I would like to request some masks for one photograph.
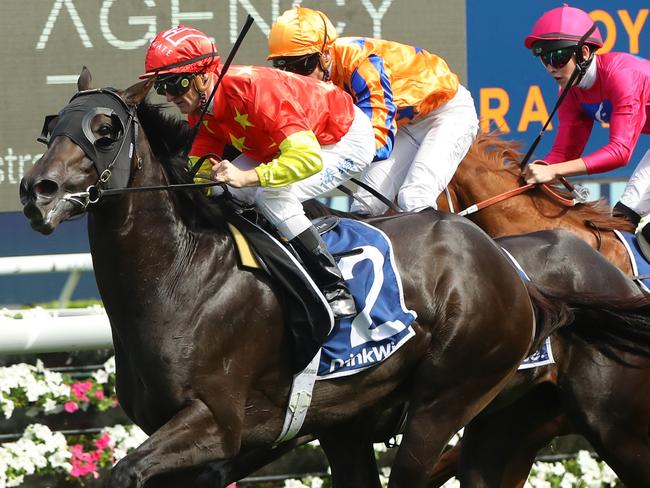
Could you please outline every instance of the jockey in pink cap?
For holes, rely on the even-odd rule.
[[[601,34],[588,13],[565,5],[547,12],[535,24],[530,35],[526,37],[525,44],[542,62],[547,71],[558,83],[561,90],[570,90],[559,108],[559,129],[554,145],[545,160],[549,165],[529,164],[524,175],[527,183],[545,183],[557,177],[607,172],[627,164],[641,134],[650,134],[650,61],[626,53],[612,52],[600,55],[594,52],[603,45]],[[613,212],[638,223],[641,217],[650,214],[650,151],[646,151],[635,170]],[[589,155],[582,154],[591,132],[594,120],[610,124],[609,143]],[[643,229],[643,236],[650,241],[650,225]],[[574,70],[579,70],[575,82],[567,86]]]

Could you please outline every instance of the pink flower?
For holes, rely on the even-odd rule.
[[[100,476],[97,470],[96,461],[100,459],[101,453],[98,451],[94,451],[90,453],[84,453],[82,444],[76,444],[70,447],[70,451],[72,455],[72,468],[70,473],[72,476],[77,478],[86,476],[90,474],[96,479]]]
[[[92,382],[88,381],[84,382],[77,382],[71,386],[72,392],[75,397],[80,400],[88,402],[89,400],[86,394],[88,390],[93,386]]]
[[[111,439],[109,434],[105,432],[102,436],[95,441],[95,445],[99,451],[103,451],[104,450],[109,446]]]
[[[103,391],[101,390],[97,390],[94,395],[95,397],[96,398],[101,401],[105,399],[105,395]]]
[[[73,401],[69,401],[64,404],[64,410],[69,413],[72,413],[78,410],[79,410],[79,406]]]

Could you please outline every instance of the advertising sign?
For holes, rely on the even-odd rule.
[[[478,110],[483,130],[501,130],[505,138],[524,142],[524,152],[540,131],[558,98],[558,87],[541,62],[524,47],[524,39],[530,32],[535,22],[544,12],[562,5],[562,1],[539,1],[499,0],[487,2],[480,0],[467,0],[467,44],[469,84]],[[604,38],[604,45],[600,52],[620,51],[650,59],[650,3],[646,0],[573,0],[569,5],[588,11],[597,24]],[[630,162],[627,166],[606,175],[618,179],[629,177],[637,162],[650,147],[650,137],[642,135]],[[606,124],[595,123],[585,155],[607,143],[609,134]],[[557,115],[534,155],[541,158],[549,152],[556,134]],[[594,175],[600,179],[604,175]]]
[[[89,66],[96,86],[124,88],[135,82],[142,71],[146,48],[157,32],[182,23],[195,27],[213,36],[224,60],[248,14],[254,17],[255,23],[237,54],[235,63],[266,65],[267,37],[274,19],[294,4],[321,9],[331,18],[339,34],[382,37],[420,46],[444,56],[456,72],[465,77],[465,3],[424,0],[329,0],[296,2],[289,0],[106,0],[99,1],[68,0],[3,0],[0,4],[0,61],[4,80],[0,140],[0,212],[19,210],[17,186],[26,169],[40,156],[43,146],[35,142],[46,114],[56,113],[76,91],[76,81],[83,65]]]

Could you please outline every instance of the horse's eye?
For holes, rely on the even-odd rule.
[[[111,125],[107,123],[103,124],[101,124],[97,130],[97,134],[100,138],[110,136],[112,133],[113,129]]]

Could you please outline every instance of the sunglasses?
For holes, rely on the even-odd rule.
[[[168,94],[172,96],[180,96],[186,93],[189,89],[191,85],[191,82],[195,75],[178,75],[166,78],[155,82],[154,87],[158,94],[164,96]]]
[[[310,74],[316,69],[321,54],[317,53],[304,56],[295,57],[279,58],[273,60],[273,66],[277,69],[294,73],[305,76]]]
[[[549,65],[555,69],[559,69],[565,66],[571,59],[575,53],[575,47],[568,47],[542,52],[539,56],[541,61],[545,66]]]

